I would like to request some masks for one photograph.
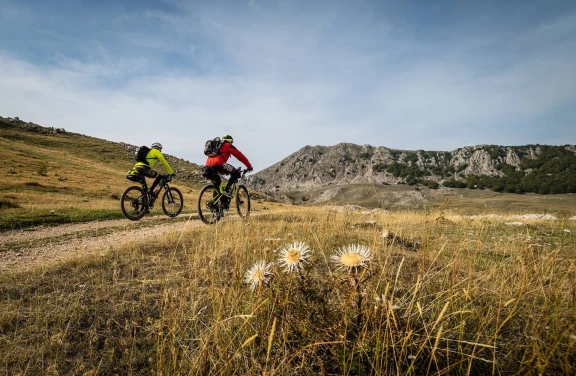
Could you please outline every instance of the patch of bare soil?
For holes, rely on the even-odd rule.
[[[133,222],[126,219],[63,225],[52,227],[38,227],[30,229],[4,232],[0,234],[0,271],[22,271],[50,265],[88,254],[105,254],[116,246],[137,241],[144,241],[158,236],[167,232],[183,231],[187,229],[204,225],[200,220],[191,220],[190,215],[184,215],[175,219],[171,219],[164,216],[148,217],[137,222]]]

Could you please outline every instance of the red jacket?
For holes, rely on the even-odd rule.
[[[208,166],[222,165],[227,162],[231,155],[233,156],[245,165],[248,169],[252,169],[251,165],[247,158],[234,146],[228,142],[224,142],[220,148],[220,153],[217,155],[212,157],[208,157],[205,164]]]

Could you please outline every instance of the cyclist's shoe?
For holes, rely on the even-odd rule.
[[[230,196],[223,193],[223,194],[220,201],[221,201],[221,206],[223,210],[227,210],[229,209],[230,197]]]

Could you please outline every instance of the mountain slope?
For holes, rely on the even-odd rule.
[[[0,118],[0,147],[3,151],[2,179],[0,181],[0,229],[14,228],[36,224],[71,222],[97,219],[122,218],[118,200],[124,190],[133,183],[125,179],[125,174],[135,163],[133,157],[136,146],[108,141],[70,132],[60,129],[48,128],[14,119]],[[185,194],[185,207],[192,209],[196,194],[204,181],[200,175],[200,169],[197,165],[166,154],[167,159],[178,175],[173,184]],[[157,164],[157,170],[163,173],[163,166]]]

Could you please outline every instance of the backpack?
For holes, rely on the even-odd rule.
[[[135,159],[137,162],[141,162],[146,164],[147,166],[148,164],[148,162],[146,158],[147,154],[149,153],[151,149],[149,147],[145,146],[142,146],[136,150],[135,155]]]
[[[218,155],[221,147],[223,143],[219,137],[217,137],[212,140],[207,140],[205,144],[204,153],[205,155],[210,157]]]

